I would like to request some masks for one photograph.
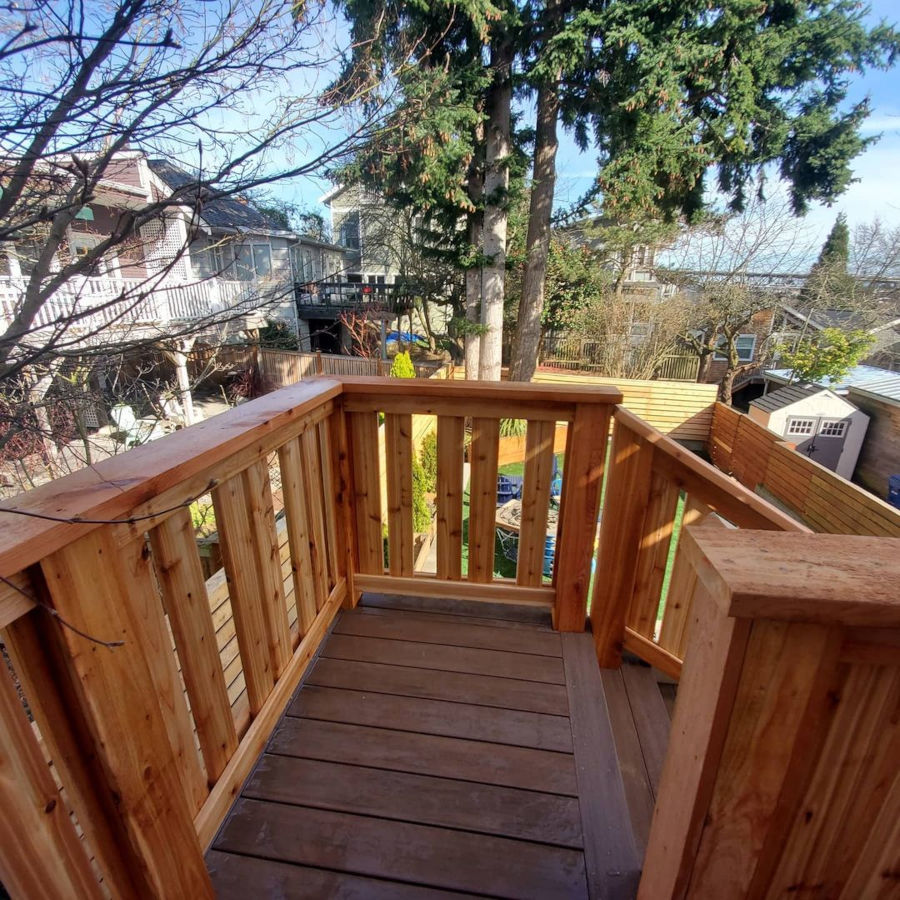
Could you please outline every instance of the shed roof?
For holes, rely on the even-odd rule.
[[[802,384],[804,385],[793,385],[775,390],[757,399],[751,401],[750,405],[767,412],[773,412],[791,405],[799,401],[822,393],[825,389],[817,385]]]
[[[883,368],[865,365],[858,365],[849,371],[843,378],[836,380],[828,378],[818,382],[819,386],[828,388],[839,393],[845,393],[850,388],[862,390],[874,395],[886,396],[891,399],[900,400],[900,374]],[[765,372],[765,377],[776,382],[789,383],[792,373],[790,369],[772,369]]]

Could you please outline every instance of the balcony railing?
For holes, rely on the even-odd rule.
[[[161,325],[173,321],[214,321],[233,314],[251,314],[289,298],[290,284],[285,281],[233,281],[216,278],[177,282],[169,278],[160,282],[157,278],[79,277],[67,281],[41,306],[34,323],[35,328],[69,327],[74,331],[93,332],[99,329]],[[9,324],[13,319],[25,293],[28,281],[20,278],[0,277],[0,326]]]
[[[821,896],[888,896],[896,890],[900,673],[900,540],[816,535],[624,410],[616,389],[327,377],[293,386],[18,497],[0,516],[0,626],[27,709],[9,677],[0,678],[0,717],[4,730],[0,878],[15,897],[212,897],[203,855],[337,613],[368,591],[525,605],[551,610],[558,631],[584,631],[592,579],[590,619],[601,666],[617,666],[624,648],[682,680],[639,891],[642,897],[771,895],[823,885]],[[522,518],[515,579],[494,576],[495,520],[500,419],[527,419]],[[222,549],[240,678],[226,680],[207,583],[200,567],[189,506],[211,492]],[[437,416],[436,572],[415,571],[412,509],[413,416]],[[568,423],[553,579],[542,575],[556,423]],[[470,428],[467,566],[463,564],[464,468]],[[682,530],[667,590],[668,560],[677,528]]]

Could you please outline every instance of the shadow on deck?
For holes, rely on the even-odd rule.
[[[669,713],[654,669],[635,664],[600,674],[590,634],[559,634],[550,628],[548,615],[533,608],[371,596],[355,610],[341,613],[206,856],[218,897],[425,897],[470,894],[506,897],[634,897],[668,733]]]

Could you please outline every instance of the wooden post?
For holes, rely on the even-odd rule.
[[[896,586],[900,573],[900,540],[728,529],[711,522],[684,530],[680,547],[697,574],[689,616],[688,647],[638,897],[784,897],[796,893],[833,897],[894,896],[900,881],[896,823],[900,807],[900,774],[896,762],[900,747],[900,614]]]
[[[62,618],[80,630],[80,634],[56,623],[66,655],[60,662],[68,669],[81,715],[105,777],[89,786],[96,793],[109,795],[108,808],[114,809],[118,818],[117,838],[129,857],[134,877],[144,882],[143,896],[212,898],[212,889],[193,823],[193,814],[187,791],[200,771],[168,632],[150,568],[150,559],[142,539],[122,546],[112,539],[109,527],[96,530],[49,556],[41,563],[52,604]],[[81,635],[107,641],[123,641],[121,646],[103,646]]]
[[[437,545],[436,574],[438,578],[457,580],[461,579],[463,484],[464,460],[465,420],[461,417],[437,416],[437,444],[438,464],[436,493],[437,515],[436,541]]]
[[[346,416],[342,408],[337,408],[328,420],[329,436],[329,445],[331,454],[332,492],[336,522],[336,536],[338,559],[337,574],[347,579],[347,595],[344,604],[351,608],[357,604],[359,597],[354,587],[354,577],[358,567],[358,561],[356,557],[355,522],[352,505],[353,489],[353,476],[350,457],[350,449]]]
[[[100,899],[106,895],[91,867],[85,843],[80,840],[57,788],[8,672],[0,671],[0,807],[0,877],[5,888],[15,897],[60,900],[77,897]]]
[[[413,570],[412,449],[412,416],[408,414],[389,414],[385,418],[386,457],[387,463],[387,503],[389,555],[389,573],[394,576],[412,576]]]
[[[576,404],[573,422],[569,425],[563,471],[563,481],[554,570],[556,597],[553,613],[554,626],[561,631],[583,631],[586,623],[586,612],[601,490],[607,451],[611,406]]]
[[[499,445],[499,419],[474,417],[472,421],[472,440],[470,448],[470,462],[471,466],[470,485],[469,550],[469,563],[468,580],[488,584],[493,578],[495,544],[498,457]]]
[[[600,667],[616,668],[620,665],[627,613],[634,584],[643,523],[651,489],[653,453],[653,446],[617,420],[614,425],[608,482],[603,513],[591,614],[591,623]]]

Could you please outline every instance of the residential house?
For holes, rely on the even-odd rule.
[[[291,247],[299,241],[297,235],[280,228],[252,204],[240,197],[222,197],[199,203],[199,211],[189,202],[168,209],[156,219],[142,226],[138,237],[109,251],[95,266],[90,276],[70,279],[43,309],[37,324],[45,325],[77,308],[104,307],[106,331],[122,328],[164,338],[170,321],[227,319],[239,327],[260,327],[269,317],[294,319],[293,306]],[[169,162],[134,151],[121,153],[96,191],[94,199],[71,224],[63,252],[77,257],[112,233],[123,216],[146,207],[160,197],[169,196],[172,190],[189,186],[194,176]],[[0,319],[11,319],[32,269],[30,246],[26,244],[0,250]],[[96,329],[97,322],[89,319],[82,323],[86,332]],[[120,295],[126,296],[120,313],[112,302]],[[135,296],[147,297],[135,304]]]

